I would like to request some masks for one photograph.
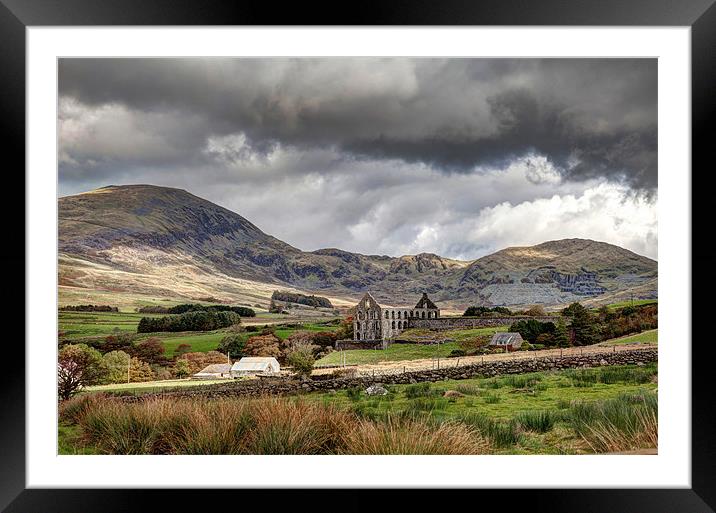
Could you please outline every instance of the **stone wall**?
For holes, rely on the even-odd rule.
[[[518,321],[534,319],[543,322],[553,322],[556,324],[558,317],[554,316],[536,317],[524,316],[506,316],[504,317],[445,317],[434,319],[409,319],[408,324],[409,328],[418,328],[436,330],[446,330],[458,328],[469,328],[492,327],[506,325],[510,325]]]
[[[344,339],[335,341],[335,350],[371,349],[386,349],[389,344],[387,340],[354,340]]]
[[[536,357],[532,359],[499,360],[462,366],[385,375],[330,379],[302,381],[277,378],[262,378],[254,380],[240,381],[198,387],[191,390],[177,390],[145,394],[138,396],[124,396],[124,400],[131,402],[153,397],[221,397],[275,395],[286,395],[304,392],[333,390],[357,387],[365,388],[375,383],[388,384],[402,384],[453,379],[466,379],[476,377],[488,377],[500,375],[608,365],[642,364],[658,361],[658,350],[653,348],[620,351],[606,350],[602,352],[583,355],[559,357]]]

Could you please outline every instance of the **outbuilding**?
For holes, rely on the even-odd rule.
[[[207,366],[197,373],[193,375],[193,379],[212,379],[231,378],[231,364],[227,363],[220,364],[211,364]]]
[[[242,357],[239,361],[235,362],[231,368],[231,376],[235,378],[250,375],[266,375],[275,374],[280,372],[280,366],[278,361],[273,357]]]
[[[504,332],[502,333],[495,333],[492,338],[488,346],[492,348],[498,347],[503,348],[506,352],[511,351],[518,350],[521,346],[523,342],[523,339],[519,333],[515,332]]]

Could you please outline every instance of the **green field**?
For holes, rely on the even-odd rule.
[[[137,325],[142,317],[160,317],[165,314],[149,314],[129,312],[68,312],[60,311],[58,315],[61,338],[81,342],[85,339],[101,339],[110,335],[121,333],[131,333],[136,334]],[[134,340],[138,342],[151,337],[160,338],[165,347],[166,355],[171,357],[178,346],[184,343],[191,345],[191,352],[208,352],[217,348],[221,339],[227,334],[226,330],[217,330],[209,332],[170,332],[138,334]],[[284,327],[278,326],[274,333],[281,339],[286,339],[297,330],[320,331],[331,331],[336,330],[337,326],[314,323],[305,323],[298,327]],[[258,314],[256,318],[246,318],[253,323],[260,319],[273,319],[281,317],[276,314]],[[240,335],[246,339],[257,333],[253,332],[245,332]]]
[[[623,308],[629,306],[640,306],[654,304],[658,304],[658,300],[654,299],[645,299],[643,300],[628,300],[609,304],[606,306],[610,309],[618,309]]]
[[[636,334],[606,341],[601,344],[606,346],[630,344],[658,344],[658,329],[654,329]]]
[[[107,336],[119,332],[136,332],[137,325],[142,317],[157,317],[161,315],[157,314],[145,314],[126,312],[70,312],[60,311],[58,314],[58,329],[62,334],[62,338],[70,339]]]
[[[504,452],[512,454],[548,454],[580,452],[579,439],[569,427],[570,410],[574,403],[610,400],[626,394],[652,393],[656,390],[657,365],[653,363],[643,367],[629,366],[617,366],[578,370],[532,373],[489,378],[443,381],[413,385],[388,385],[389,395],[369,397],[362,390],[307,394],[312,399],[349,408],[368,418],[384,418],[389,415],[398,415],[412,412],[429,416],[438,420],[461,420],[472,416],[483,417],[504,427],[515,421],[523,412],[546,412],[554,419],[554,427],[544,433],[525,431],[519,433],[520,442],[505,448]],[[458,397],[443,397],[447,390],[461,393]]]
[[[488,336],[500,331],[506,331],[508,327],[501,327],[479,328],[460,330],[452,330],[437,332],[431,332],[427,330],[410,329],[401,334],[401,339],[420,339],[431,334],[437,340],[445,341],[438,344],[393,344],[384,350],[350,350],[342,351],[348,364],[370,364],[388,361],[400,361],[420,359],[428,359],[436,357],[445,358],[454,350],[463,348],[462,344],[479,336]],[[341,363],[341,351],[334,351],[315,363],[319,365],[335,365]]]

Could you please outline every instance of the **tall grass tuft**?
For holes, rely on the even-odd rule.
[[[478,396],[482,393],[482,389],[476,385],[468,383],[461,383],[456,385],[455,389],[459,392],[465,395],[470,396]]]
[[[625,451],[646,448],[654,448],[658,446],[658,410],[656,394],[649,392],[642,392],[635,394],[624,394],[614,399],[603,401],[573,403],[570,412],[570,418],[573,429],[596,452],[610,452]]]
[[[446,422],[436,425],[430,422],[413,419],[408,420],[390,417],[380,425],[371,422],[361,421],[347,436],[345,454],[397,455],[417,454],[426,455],[468,455],[485,454],[489,452],[490,444],[481,434],[466,424]]]
[[[431,388],[431,384],[428,382],[423,382],[406,386],[404,392],[406,397],[410,399],[421,397],[429,397],[433,396],[440,395],[440,392]]]
[[[517,422],[524,430],[542,433],[549,431],[553,428],[556,420],[555,415],[549,411],[525,411],[519,413],[516,417]]]
[[[498,421],[480,413],[470,413],[459,416],[460,421],[475,428],[478,431],[489,439],[494,446],[502,448],[511,446],[517,444],[520,440],[520,436],[517,429],[517,425],[514,421],[506,422]]]
[[[67,400],[63,401],[59,404],[59,420],[65,422],[73,424],[77,424],[83,419],[87,412],[92,410],[99,404],[107,399],[108,395],[101,393],[85,394],[77,395]]]
[[[500,402],[501,398],[498,394],[494,393],[485,394],[483,398],[486,404],[495,404],[499,402]]]

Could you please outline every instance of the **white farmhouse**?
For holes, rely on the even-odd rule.
[[[275,374],[280,372],[280,366],[278,361],[273,357],[242,357],[239,361],[235,362],[231,368],[231,376],[235,378],[250,375],[266,375]]]

